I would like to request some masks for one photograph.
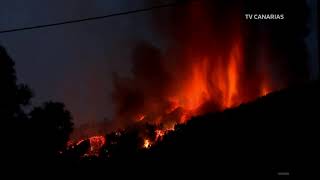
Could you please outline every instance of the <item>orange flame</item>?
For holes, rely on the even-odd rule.
[[[176,108],[180,107],[184,109],[183,118],[181,119],[186,119],[183,122],[191,116],[199,114],[199,108],[207,102],[212,101],[219,101],[220,103],[221,109],[229,108],[234,106],[242,102],[242,98],[239,93],[240,77],[241,76],[240,71],[242,65],[241,44],[237,41],[230,53],[229,58],[226,63],[221,59],[214,61],[209,57],[202,58],[196,61],[197,63],[192,66],[192,72],[186,84],[182,86],[181,91],[175,96],[170,98],[171,102],[175,102],[175,106]],[[212,66],[216,66],[213,71]],[[214,65],[213,62],[217,62]]]
[[[90,146],[90,150],[89,154],[98,156],[99,154],[99,152],[101,148],[106,142],[105,137],[101,136],[94,136],[89,138]]]
[[[136,121],[141,121],[145,119],[145,115],[141,114],[139,114],[136,119],[138,120]]]
[[[150,140],[146,139],[145,138],[143,147],[147,149],[151,147],[151,143]]]
[[[155,131],[156,136],[155,141],[160,141],[167,132],[173,129],[174,125],[180,123],[184,123],[193,116],[197,116],[212,111],[219,111],[237,106],[241,104],[267,94],[272,91],[274,87],[270,85],[271,81],[269,75],[268,67],[264,65],[266,59],[258,57],[257,61],[261,59],[262,63],[257,65],[264,72],[259,72],[247,73],[244,57],[244,46],[240,24],[227,26],[230,31],[230,37],[221,38],[217,38],[217,42],[211,43],[215,38],[216,34],[211,35],[212,28],[204,9],[207,9],[201,5],[190,6],[191,12],[186,24],[187,33],[183,49],[183,58],[178,61],[185,60],[186,64],[182,68],[181,73],[176,65],[172,65],[172,69],[168,69],[169,74],[165,71],[169,77],[165,85],[161,84],[165,88],[169,87],[162,93],[152,93],[152,99],[148,96],[149,92],[148,86],[150,80],[147,78],[132,84],[137,85],[137,89],[143,96],[147,94],[144,102],[137,108],[130,106],[129,110],[134,109],[132,113],[125,114],[123,119],[135,120],[135,122],[147,121],[151,123],[164,125],[163,129]],[[143,148],[149,149],[155,142],[143,136]],[[148,71],[143,73],[144,76],[133,78],[138,80],[148,74]],[[153,100],[158,94],[160,98]],[[179,72],[169,73],[175,70]],[[222,48],[218,47],[221,43]],[[171,64],[167,67],[171,67]],[[121,118],[123,113],[121,112]]]
[[[269,87],[267,85],[263,84],[261,90],[261,96],[265,96],[270,93]]]
[[[185,79],[185,84],[183,80],[174,96],[168,97],[168,101],[172,104],[169,108],[165,110],[165,113],[169,114],[179,109],[183,109],[179,116],[175,121],[177,123],[185,123],[190,117],[200,115],[206,112],[201,111],[205,104],[212,101],[222,110],[236,106],[242,103],[267,94],[271,91],[271,89],[268,83],[268,74],[266,73],[262,74],[262,80],[257,84],[250,87],[244,87],[242,79],[242,71],[244,70],[243,55],[242,50],[243,52],[241,41],[237,40],[233,44],[227,57],[218,59],[213,59],[214,57],[208,55],[202,58],[195,59],[190,71],[190,76]],[[155,142],[161,140],[167,131],[174,128],[167,127],[162,130],[155,130],[156,136]],[[245,95],[242,91],[244,88],[258,88],[259,92],[254,95]],[[145,139],[143,148],[150,148],[153,143],[150,139]],[[148,113],[138,116],[137,120],[142,121],[148,115]],[[155,117],[161,121],[163,117]]]
[[[94,136],[87,139],[82,139],[76,142],[69,141],[67,144],[67,149],[73,149],[77,146],[78,146],[85,141],[87,141],[88,140],[90,144],[90,149],[89,147],[88,152],[85,153],[84,156],[99,156],[100,150],[105,144],[106,142],[106,140],[104,136]]]

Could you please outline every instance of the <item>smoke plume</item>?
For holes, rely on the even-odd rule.
[[[254,10],[249,8],[253,2],[249,1],[218,1],[188,1],[171,9],[155,12],[153,19],[155,23],[153,25],[160,37],[166,39],[168,43],[166,47],[159,48],[149,42],[139,42],[134,49],[132,57],[132,77],[125,78],[114,75],[113,101],[115,105],[115,121],[119,127],[126,127],[138,122],[144,122],[161,125],[171,129],[175,123],[183,123],[191,117],[208,112],[217,111],[236,106],[284,87],[289,84],[305,80],[304,64],[299,57],[304,58],[304,49],[299,36],[303,31],[298,30],[293,33],[285,32],[281,28],[288,30],[292,24],[292,9],[284,8],[283,4],[279,3],[277,10],[286,14],[287,18],[282,25],[278,22],[268,22],[262,23],[245,21],[244,14]],[[301,48],[295,52],[291,50]],[[301,68],[296,68],[299,63]],[[271,6],[277,3],[271,2]],[[294,52],[298,57],[293,56]]]

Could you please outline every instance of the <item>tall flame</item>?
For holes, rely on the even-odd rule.
[[[241,83],[240,81],[242,64],[242,50],[241,43],[237,40],[234,44],[229,56],[229,58],[224,61],[221,59],[216,60],[209,56],[204,56],[206,57],[196,59],[191,67],[191,72],[189,77],[187,77],[187,83],[181,85],[180,91],[174,96],[168,98],[174,105],[170,112],[171,112],[178,108],[182,108],[184,110],[184,114],[188,116],[198,115],[200,112],[203,105],[210,101],[217,102],[221,109],[229,108],[236,105],[240,104],[243,100],[239,91]],[[182,116],[182,122],[187,118]]]

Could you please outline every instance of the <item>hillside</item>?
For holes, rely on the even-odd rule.
[[[319,82],[317,81],[298,87],[293,87],[282,91],[276,92],[260,98],[253,102],[222,112],[208,114],[200,117],[195,117],[186,124],[177,126],[175,131],[165,136],[162,142],[152,148],[146,157],[147,160],[153,162],[165,162],[171,166],[179,166],[185,167],[191,170],[195,168],[203,169],[209,169],[212,174],[217,173],[228,172],[232,174],[266,174],[273,175],[280,171],[288,171],[292,173],[297,173],[306,170],[311,174],[313,165],[316,161],[316,156],[319,151],[317,144],[319,140],[319,128],[318,124],[319,118]]]
[[[222,112],[216,112],[193,118],[185,124],[176,125],[175,130],[168,133],[159,142],[148,149],[134,149],[139,143],[134,133],[130,132],[121,136],[120,142],[113,156],[109,157],[102,152],[112,150],[106,146],[102,151],[99,157],[83,159],[80,167],[91,168],[95,170],[99,169],[111,173],[115,169],[125,172],[129,170],[138,173],[159,173],[163,175],[175,174],[180,176],[199,175],[207,177],[220,176],[253,176],[268,177],[278,176],[278,172],[287,172],[291,175],[298,175],[307,176],[317,172],[314,166],[319,149],[316,142],[319,142],[319,130],[317,125],[319,120],[319,80],[299,86],[290,88],[269,94],[256,100]],[[124,146],[121,141],[127,142]]]

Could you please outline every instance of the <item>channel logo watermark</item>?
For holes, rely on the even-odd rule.
[[[283,14],[245,14],[245,19],[248,20],[283,20],[285,19],[285,15]]]

